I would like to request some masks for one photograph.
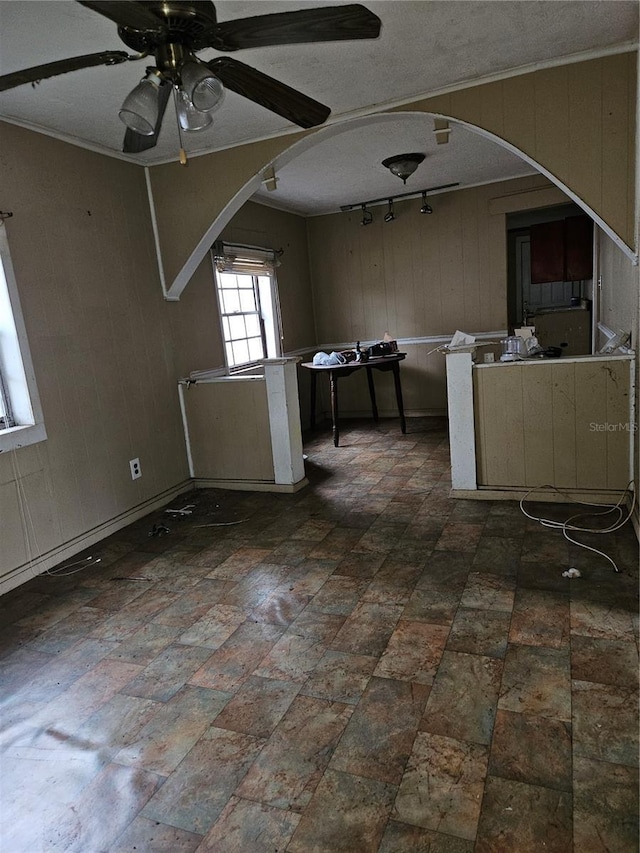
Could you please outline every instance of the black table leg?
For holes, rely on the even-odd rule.
[[[375,422],[378,422],[378,413],[376,401],[375,390],[373,378],[372,373],[372,369],[367,366],[366,370],[369,392],[371,402],[372,406],[372,411],[373,417]]]
[[[316,383],[317,377],[315,371],[311,371],[310,384],[310,429],[314,431],[315,427],[316,401]]]
[[[334,446],[338,448],[339,442],[338,408],[338,376],[334,371],[330,371],[329,377],[330,379],[330,392]]]
[[[402,434],[406,434],[406,422],[404,413],[402,391],[401,386],[399,366],[399,362],[394,362],[392,365],[397,404],[400,417],[401,429]]]

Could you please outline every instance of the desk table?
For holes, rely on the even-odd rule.
[[[304,362],[301,366],[311,371],[310,420],[311,429],[315,429],[316,395],[316,389],[317,377],[319,373],[328,374],[330,385],[331,409],[334,446],[339,446],[338,393],[338,378],[348,376],[364,368],[366,372],[373,417],[377,423],[378,416],[372,370],[392,371],[394,379],[396,398],[400,419],[402,433],[406,434],[406,423],[404,413],[399,367],[399,363],[406,358],[406,353],[395,353],[387,356],[372,358],[365,362],[354,362],[338,365],[315,365],[311,362]]]

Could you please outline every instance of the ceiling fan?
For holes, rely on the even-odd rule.
[[[231,57],[218,57],[206,62],[195,55],[206,47],[224,53],[246,48],[329,41],[378,38],[381,25],[380,18],[360,4],[305,9],[218,22],[214,4],[207,0],[79,0],[80,4],[116,23],[120,39],[137,54],[131,55],[123,51],[107,51],[68,58],[0,76],[0,92],[62,74],[100,65],[109,66],[153,56],[155,64],[147,68],[145,75],[125,99],[119,114],[127,126],[123,148],[126,153],[139,153],[156,145],[169,97],[173,91],[180,130],[200,131],[212,123],[211,114],[221,105],[225,87],[306,129],[321,124],[330,116],[330,108],[252,67]]]

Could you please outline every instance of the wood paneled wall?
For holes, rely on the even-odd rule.
[[[474,368],[474,405],[476,417],[476,449],[479,485],[494,487],[536,487],[549,484],[559,488],[593,490],[624,490],[630,478],[630,447],[633,429],[630,419],[630,383],[631,357],[592,360],[524,362]]]
[[[383,223],[384,206],[374,208],[374,224],[362,228],[360,211],[312,218],[308,221],[310,259],[318,343],[381,339],[386,330],[395,338],[450,336],[458,329],[471,333],[504,330],[507,322],[506,269],[507,264],[505,210],[528,206],[532,197],[547,199],[547,189],[557,201],[567,199],[540,175],[437,195],[430,198],[434,213],[421,216],[419,198],[395,204],[396,221]],[[401,367],[406,409],[415,413],[446,411],[445,364],[440,353],[427,354],[433,346],[425,343],[403,347],[409,355]],[[368,411],[365,383],[352,380],[341,383],[341,409],[346,414],[360,414]],[[382,392],[380,411],[390,415],[395,412],[395,402],[390,388]]]
[[[636,245],[635,220],[635,141],[637,52],[632,52],[538,71],[462,90],[413,104],[413,108],[457,118],[483,129],[514,145],[570,188],[599,215],[632,248]]]
[[[187,168],[177,162],[151,167],[150,172],[157,217],[160,247],[168,286],[180,271],[198,242],[225,207],[250,179],[261,172],[280,153],[305,135],[301,132],[252,143],[190,159]]]
[[[168,311],[160,290],[143,170],[15,126],[0,123],[0,173],[2,177],[2,209],[14,212],[6,228],[48,436],[45,442],[0,455],[0,582],[20,566],[83,537],[186,481],[188,474],[178,399]],[[131,481],[129,459],[140,457],[143,478]]]
[[[295,351],[315,342],[315,337],[309,256],[308,252],[306,220],[302,217],[274,209],[261,204],[249,202],[237,213],[221,235],[221,239],[238,243],[283,250],[276,273],[281,307],[282,326],[284,338],[282,342],[283,352]]]
[[[619,328],[631,332],[631,344],[634,349],[638,349],[639,314],[640,308],[640,267],[632,263],[604,233],[599,232],[599,272],[601,280],[600,295],[600,321],[616,332]]]
[[[274,475],[266,386],[264,378],[254,379],[234,379],[200,382],[184,390],[184,396],[195,479],[274,482]]]
[[[600,301],[600,321],[614,331],[623,330],[631,332],[631,346],[637,353],[640,345],[638,337],[640,330],[640,267],[632,263],[604,233],[600,233],[599,273],[601,278]],[[640,483],[640,431],[636,428],[635,437],[635,474]],[[640,401],[640,370],[636,361],[635,383],[636,425],[638,421],[638,401]],[[636,506],[636,518],[640,512],[640,507]],[[597,345],[601,345],[605,341],[601,338]]]
[[[467,88],[445,95],[427,98],[397,108],[398,112],[422,111],[455,118],[488,131],[528,155],[582,199],[632,248],[636,246],[635,221],[635,191],[636,51],[533,72]],[[187,170],[175,162],[151,168],[151,179],[156,204],[161,250],[168,285],[178,275],[207,229],[248,182],[281,156],[298,140],[328,131],[322,128],[278,137],[192,159]]]
[[[281,264],[276,270],[284,338],[282,342],[283,352],[295,351],[315,343],[315,335],[306,225],[306,221],[301,217],[249,202],[235,216],[221,235],[222,240],[267,248],[282,249]],[[192,371],[223,368],[225,364],[214,276],[211,260],[208,254],[200,265],[194,278],[179,302],[167,303],[167,313],[171,316],[176,360],[180,376],[187,377]]]

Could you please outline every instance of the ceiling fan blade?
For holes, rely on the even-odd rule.
[[[115,65],[130,59],[127,53],[120,51],[103,51],[103,52],[69,58],[37,66],[0,76],[0,92],[8,90],[27,83],[34,83],[43,79],[90,67],[101,65]]]
[[[128,128],[126,129],[123,145],[123,152],[133,154],[148,150],[156,146],[158,139],[164,115],[173,86],[168,82],[163,82],[160,87],[160,93],[158,117],[156,123],[154,133],[149,136],[142,135]]]
[[[164,23],[142,4],[133,0],[77,0],[80,4],[108,18],[119,26],[127,27],[138,30],[154,30],[161,32],[166,29]]]
[[[382,22],[375,14],[360,4],[350,4],[336,7],[324,7],[263,15],[217,23],[211,45],[215,49],[226,52],[246,48],[288,44],[378,38]]]
[[[330,114],[331,109],[298,91],[239,61],[228,57],[219,57],[206,64],[227,88],[304,128],[309,128],[324,123]]]

